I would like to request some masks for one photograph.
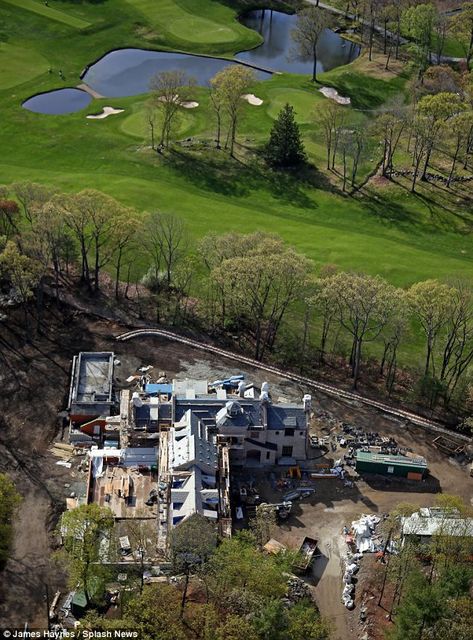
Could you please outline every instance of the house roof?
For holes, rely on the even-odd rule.
[[[304,431],[307,427],[307,418],[302,405],[294,404],[262,404],[259,399],[236,398],[231,400],[227,399],[219,399],[214,395],[192,399],[181,396],[175,396],[175,414],[176,420],[180,420],[186,411],[190,410],[203,419],[218,421],[218,428],[233,427],[250,428],[254,426],[266,426],[271,430],[283,430],[287,428],[292,428]],[[236,412],[232,415],[224,409],[229,402],[239,405],[241,411]]]
[[[450,517],[445,513],[426,514],[424,509],[408,517],[401,518],[402,531],[403,535],[416,535],[429,537],[435,535],[453,536],[462,537],[473,537],[473,518],[468,518]]]
[[[282,430],[288,428],[293,428],[299,430],[303,430],[307,428],[307,417],[302,406],[297,404],[269,404],[267,407],[267,422],[268,429],[275,430]]]
[[[171,440],[171,466],[175,469],[186,469],[192,466],[198,466],[205,472],[211,472],[217,468],[218,458],[215,434],[211,432],[205,424],[192,411],[188,410],[182,420],[171,431],[172,435]]]
[[[179,486],[171,489],[171,496],[173,519],[174,524],[176,524],[175,519],[181,520],[194,513],[199,513],[211,518],[217,518],[217,511],[211,509],[218,504],[218,491],[216,484],[215,476],[209,476],[202,473],[201,469],[197,466],[193,466],[185,476],[175,476],[172,481],[179,480]]]

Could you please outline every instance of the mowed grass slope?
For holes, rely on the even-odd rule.
[[[218,50],[231,48],[232,44],[239,47],[248,48],[256,46],[261,40],[258,34],[247,29],[237,21],[232,10],[216,2],[197,2],[193,0],[160,0],[159,7],[155,0],[125,0],[137,13],[141,13],[156,30],[156,40],[166,40],[167,46],[171,43],[186,49],[191,45],[202,51],[218,52]]]
[[[47,72],[49,65],[46,58],[33,49],[26,48],[18,45],[11,45],[5,42],[0,42],[0,88],[5,89],[13,87],[23,82],[30,80]]]
[[[86,15],[92,26],[82,31],[39,14],[17,8],[0,0],[0,18],[9,33],[8,46],[30,51],[37,77],[18,76],[17,87],[0,83],[0,105],[2,113],[0,173],[3,184],[18,180],[36,180],[73,192],[86,187],[100,189],[140,211],[163,210],[184,217],[195,240],[209,232],[268,230],[276,233],[320,264],[333,263],[342,268],[382,274],[395,284],[404,286],[428,277],[473,277],[473,249],[469,232],[473,213],[450,201],[447,207],[440,205],[434,190],[431,198],[410,195],[407,191],[393,187],[367,191],[364,199],[345,196],[334,189],[323,172],[314,169],[304,182],[296,176],[265,172],[258,161],[234,162],[222,154],[207,150],[195,155],[179,148],[164,158],[151,153],[143,113],[144,96],[94,101],[87,110],[67,116],[43,116],[22,110],[21,101],[37,92],[77,84],[84,65],[117,46],[176,47],[172,17],[179,23],[187,13],[203,31],[215,22],[215,41],[229,30],[237,36],[231,41],[220,40],[214,47],[226,55],[246,47],[245,42],[258,42],[258,36],[240,25],[231,10],[214,0],[166,0],[155,7],[149,0],[106,0],[102,3],[73,5],[57,0],[50,0],[50,6],[66,12],[71,6],[83,19]],[[313,113],[326,102],[306,77],[285,74],[250,89],[265,102],[260,108],[245,104],[239,139],[244,146],[260,145],[266,140],[274,118],[286,101],[293,103],[311,159],[318,168],[326,164],[323,136],[312,124]],[[356,117],[362,122],[370,115],[364,110],[379,107],[384,98],[402,90],[404,80],[398,76],[379,78],[361,60],[320,77],[324,84],[336,87],[342,95],[348,95],[361,110]],[[177,136],[213,139],[214,125],[206,89],[196,89],[197,109],[183,113]],[[181,49],[210,53],[214,45],[195,41],[199,34],[187,34],[187,40],[180,31]],[[96,113],[104,106],[124,107],[126,113],[97,121],[86,120],[86,113]],[[144,256],[136,255],[137,276],[147,268]],[[364,157],[364,174],[373,168],[376,155]],[[54,70],[50,74],[45,69],[45,59]],[[65,75],[64,82],[58,77],[59,68]],[[11,82],[14,58],[10,56]],[[143,39],[144,29],[152,39]]]
[[[6,2],[19,8],[28,10],[52,20],[57,21],[78,29],[83,29],[91,25],[90,23],[68,12],[59,10],[55,8],[37,0],[1,0],[1,2]]]

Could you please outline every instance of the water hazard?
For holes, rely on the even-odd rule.
[[[206,86],[216,73],[234,62],[227,60],[187,54],[127,48],[109,52],[89,67],[83,77],[83,81],[103,97],[123,97],[137,95],[148,92],[151,78],[161,71],[182,70],[199,85]],[[235,58],[236,62],[241,61],[269,71],[282,71],[305,74],[312,74],[312,60],[296,54],[291,33],[296,24],[296,16],[268,10],[255,10],[240,17],[243,24],[258,31],[264,38],[264,43],[253,50],[239,53]],[[68,88],[37,95],[24,102],[23,107],[34,112],[48,114],[66,114],[78,111],[86,107],[92,99],[90,95],[78,89]],[[359,55],[360,47],[327,29],[321,36],[317,50],[318,56],[317,70],[321,72],[349,63]],[[255,74],[259,80],[268,79],[272,74],[258,69]]]
[[[264,43],[255,49],[237,54],[236,59],[272,70],[302,74],[312,74],[313,62],[311,58],[298,55],[292,36],[292,31],[296,28],[297,16],[269,10],[255,10],[243,15],[240,19],[245,26],[256,30],[264,37]],[[321,36],[317,48],[317,72],[327,71],[339,66],[347,64],[355,59],[360,54],[360,47],[326,28]]]
[[[233,63],[225,60],[179,53],[150,51],[138,49],[123,49],[110,52],[89,68],[83,78],[86,83],[101,95],[109,97],[120,97],[137,95],[148,91],[151,78],[159,72],[179,70],[184,72],[199,85],[203,86],[207,85],[212,77],[219,71]],[[256,72],[258,79],[262,80],[270,77],[270,73]]]
[[[55,115],[72,113],[80,110],[88,106],[92,99],[90,95],[84,91],[74,88],[66,88],[52,91],[34,96],[25,101],[22,105],[27,110],[37,113]]]

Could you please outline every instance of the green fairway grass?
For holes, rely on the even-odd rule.
[[[69,14],[46,5],[42,2],[34,0],[0,0],[1,1],[38,14],[52,20],[57,21],[78,29],[83,29],[91,25],[90,23],[82,19]]]
[[[235,51],[239,49],[251,48],[261,43],[261,37],[255,32],[246,28],[237,21],[232,10],[217,2],[205,0],[198,2],[194,0],[162,0],[158,3],[153,0],[125,0],[134,9],[137,15],[141,14],[156,31],[156,41],[165,41],[167,45],[171,45],[188,50],[192,48],[201,52],[219,53],[236,45]]]
[[[243,104],[237,147],[238,161],[232,160],[222,151],[211,150],[215,137],[215,120],[206,88],[196,88],[192,98],[199,102],[199,108],[183,112],[176,133],[177,140],[192,138],[163,156],[152,151],[143,112],[147,96],[96,100],[79,113],[62,116],[39,115],[23,110],[20,103],[35,93],[78,84],[83,67],[113,48],[128,46],[179,50],[228,56],[260,41],[259,35],[238,23],[232,10],[216,0],[162,0],[159,12],[150,0],[111,0],[70,5],[62,0],[49,0],[64,16],[71,5],[76,16],[90,21],[91,27],[84,32],[9,2],[0,0],[0,20],[9,36],[0,49],[0,107],[2,112],[0,172],[2,184],[23,180],[42,182],[70,192],[88,188],[100,189],[140,212],[157,210],[177,214],[186,221],[193,241],[210,232],[266,230],[280,234],[286,241],[315,260],[316,265],[331,263],[341,268],[382,275],[395,285],[406,286],[428,277],[473,279],[473,244],[470,237],[473,211],[434,185],[412,196],[405,186],[365,187],[363,195],[343,196],[326,166],[323,132],[313,122],[313,113],[328,100],[317,91],[321,85],[332,86],[352,100],[352,107],[345,107],[353,120],[368,127],[372,112],[393,96],[403,92],[407,78],[379,71],[372,73],[366,57],[319,76],[320,84],[314,86],[309,77],[281,73],[248,89],[265,102],[259,107]],[[257,156],[246,151],[263,147],[279,110],[288,102],[294,106],[312,166],[303,180],[297,175],[267,171]],[[86,120],[87,113],[99,113],[104,105],[123,108],[125,112],[102,120]],[[375,167],[379,152],[369,149],[360,165],[360,176],[365,177]],[[137,251],[133,276],[139,278],[148,268],[144,255]],[[403,353],[406,362],[414,362],[419,353],[417,343]],[[178,26],[188,13],[190,28]],[[203,35],[205,29],[211,30],[215,39]]]
[[[269,92],[270,103],[267,111],[271,118],[275,119],[280,111],[287,102],[294,107],[296,114],[296,120],[301,124],[312,122],[314,118],[314,112],[316,104],[326,99],[315,89],[311,91],[302,91],[298,89],[276,89]]]
[[[139,138],[141,140],[149,140],[150,134],[150,130],[145,118],[145,113],[143,108],[139,108],[133,113],[126,117],[122,122],[120,128],[123,132],[131,136]],[[194,114],[194,109],[191,110],[181,109],[175,127],[175,132],[177,136],[184,137],[195,131],[196,121]],[[159,132],[160,120],[161,119],[157,118],[156,127],[156,131]],[[156,137],[159,135],[156,132]]]
[[[42,74],[47,71],[49,64],[46,58],[34,50],[10,44],[4,42],[0,42],[0,90],[9,88],[28,81]]]

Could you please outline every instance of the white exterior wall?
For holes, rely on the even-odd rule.
[[[267,442],[276,444],[278,448],[277,455],[278,458],[283,456],[283,447],[288,446],[292,446],[292,455],[290,456],[298,460],[305,460],[307,456],[307,430],[302,430],[294,429],[294,435],[290,436],[285,436],[285,430],[269,430],[266,432],[267,436]]]

